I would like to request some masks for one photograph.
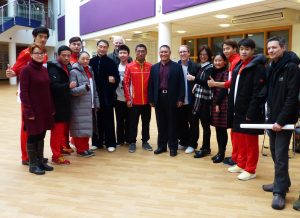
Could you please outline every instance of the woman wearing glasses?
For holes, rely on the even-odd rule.
[[[23,108],[23,119],[25,124],[25,128],[28,134],[27,146],[27,150],[29,158],[29,172],[39,175],[45,174],[45,171],[52,171],[53,167],[49,166],[43,161],[44,157],[44,140],[46,131],[52,128],[54,123],[53,116],[55,112],[50,89],[50,81],[47,70],[43,65],[43,61],[46,50],[35,44],[32,44],[29,48],[31,59],[27,66],[23,68],[20,74],[20,96]]]

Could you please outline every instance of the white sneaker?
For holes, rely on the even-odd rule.
[[[187,154],[193,153],[195,149],[193,147],[189,146],[188,146],[185,151],[186,155]]]
[[[117,149],[114,147],[109,147],[107,148],[108,152],[113,152]]]
[[[98,149],[98,147],[96,146],[91,146],[91,148],[89,149],[93,150],[93,151]]]
[[[246,171],[244,171],[236,177],[240,180],[246,181],[252,179],[254,179],[256,176],[255,172],[254,174],[252,174]]]
[[[228,171],[232,173],[240,173],[244,172],[244,170],[236,165],[233,166],[228,168]]]
[[[178,144],[178,150],[184,150],[188,147],[184,146],[180,145],[182,144]]]

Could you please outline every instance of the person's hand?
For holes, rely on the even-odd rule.
[[[214,79],[210,76],[209,75],[209,80],[207,82],[208,86],[211,87],[215,87],[215,83]]]
[[[195,90],[197,84],[196,83],[193,87],[192,91],[193,95]]]
[[[85,87],[87,91],[90,91],[90,86],[87,82],[85,86]]]
[[[15,77],[16,75],[16,73],[14,72],[9,64],[7,64],[6,75],[7,78]]]
[[[220,109],[219,105],[216,105],[216,109],[215,107],[217,113],[221,112],[220,111]]]
[[[115,83],[115,78],[113,76],[109,76],[108,79],[109,79],[109,83]]]
[[[190,81],[194,81],[195,80],[195,76],[188,74],[187,75],[187,80]]]
[[[29,117],[28,120],[35,120],[35,117]]]
[[[281,126],[277,123],[275,123],[272,128],[273,131],[277,132],[282,131],[282,126]]]
[[[182,101],[178,101],[177,104],[177,108],[180,108],[183,104],[183,102]]]
[[[132,102],[131,101],[127,101],[127,107],[130,108],[132,107]]]
[[[71,83],[70,81],[69,88],[71,89],[75,88],[77,85],[78,84],[74,81],[72,81]]]
[[[151,107],[154,107],[154,104],[153,103],[149,103]]]

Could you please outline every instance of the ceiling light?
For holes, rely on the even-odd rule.
[[[224,14],[219,14],[214,16],[219,19],[224,19],[230,17],[228,15]]]
[[[186,31],[184,30],[177,30],[179,31],[175,31],[180,34],[186,33]]]
[[[230,24],[219,24],[220,27],[226,28],[230,26]]]
[[[139,34],[143,32],[141,31],[134,31],[135,34]]]
[[[132,41],[132,39],[131,38],[127,38],[124,40],[128,41]]]

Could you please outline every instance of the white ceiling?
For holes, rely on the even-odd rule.
[[[266,0],[261,2],[253,4],[253,6],[249,5],[245,6],[246,5],[233,8],[212,13],[203,14],[193,17],[183,19],[172,22],[172,28],[173,36],[178,36],[182,37],[200,35],[214,34],[218,33],[242,31],[248,29],[254,29],[278,26],[291,25],[292,23],[288,20],[280,21],[264,22],[260,22],[244,25],[237,25],[226,28],[219,27],[219,24],[226,23],[230,24],[231,20],[234,16],[243,15],[259,12],[272,10],[276,9],[287,8],[297,10],[300,12],[300,0]],[[143,28],[137,29],[144,32],[157,32],[158,30],[157,26],[149,26]],[[132,38],[133,32],[134,30],[130,31],[116,33],[116,35],[121,35],[125,38]],[[219,19],[214,16],[217,14],[225,14],[230,16],[225,19]],[[184,30],[187,32],[183,34],[177,33],[176,30]],[[111,37],[110,35],[105,38]]]

